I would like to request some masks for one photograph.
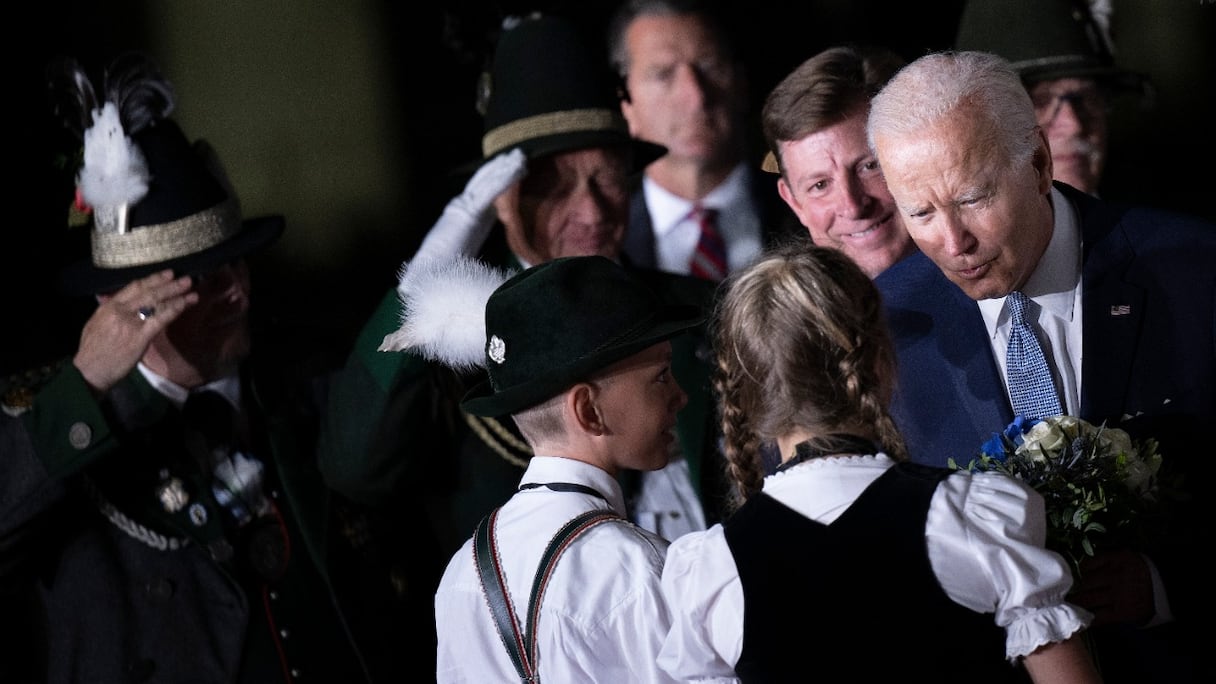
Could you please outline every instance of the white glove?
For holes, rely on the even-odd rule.
[[[480,249],[494,223],[493,200],[525,176],[527,172],[527,160],[523,151],[517,148],[484,163],[469,180],[461,194],[449,201],[440,217],[427,234],[413,257],[413,261],[450,261],[460,255],[474,256]]]

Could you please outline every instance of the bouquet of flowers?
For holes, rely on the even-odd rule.
[[[981,447],[980,455],[963,468],[970,471],[998,471],[1025,481],[1044,498],[1047,517],[1047,546],[1067,557],[1076,572],[1081,561],[1102,545],[1129,541],[1148,532],[1141,523],[1157,509],[1159,495],[1157,477],[1162,461],[1155,439],[1134,443],[1125,431],[1094,425],[1074,417],[1064,415],[1038,420],[1017,419]],[[949,465],[957,470],[961,467],[951,459]]]

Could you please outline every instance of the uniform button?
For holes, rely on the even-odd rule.
[[[298,678],[302,675],[301,674],[300,670],[296,668],[292,668],[290,671],[290,674],[293,679]]]
[[[159,578],[151,581],[146,585],[146,589],[148,596],[156,600],[166,600],[172,597],[174,593],[174,585],[171,580],[164,578]]]
[[[289,637],[290,633],[288,629],[281,629],[279,633],[281,637],[281,638],[286,639]]]
[[[270,591],[268,595],[269,595],[270,600],[274,601],[278,599],[278,593],[275,591]]]
[[[196,502],[189,507],[188,512],[191,522],[196,526],[200,527],[206,524],[209,516],[205,507],[200,503]]]
[[[92,435],[92,429],[85,422],[76,422],[70,426],[68,436],[69,442],[75,449],[82,450],[90,446]]]

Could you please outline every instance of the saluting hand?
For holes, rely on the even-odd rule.
[[[130,283],[111,295],[98,296],[99,306],[83,327],[79,347],[72,361],[88,384],[97,392],[105,392],[130,372],[145,353],[152,341],[187,308],[198,301],[198,294],[191,290],[191,277],[185,276],[174,278],[171,270],[164,270]]]

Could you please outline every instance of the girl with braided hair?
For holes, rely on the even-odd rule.
[[[837,249],[803,245],[779,248],[727,278],[712,321],[717,367],[715,383],[736,509],[724,523],[677,538],[670,546],[661,584],[674,619],[658,661],[674,677],[720,681],[803,681],[817,672],[850,673],[850,681],[1100,682],[1081,635],[1093,616],[1064,600],[1073,582],[1067,562],[1044,547],[1046,524],[1042,498],[1019,480],[988,472],[972,474],[910,463],[887,407],[894,392],[895,360],[879,292],[861,269]],[[780,449],[780,464],[766,476],[763,447]],[[967,643],[948,643],[947,634],[968,634]],[[796,644],[784,637],[795,624]]]

